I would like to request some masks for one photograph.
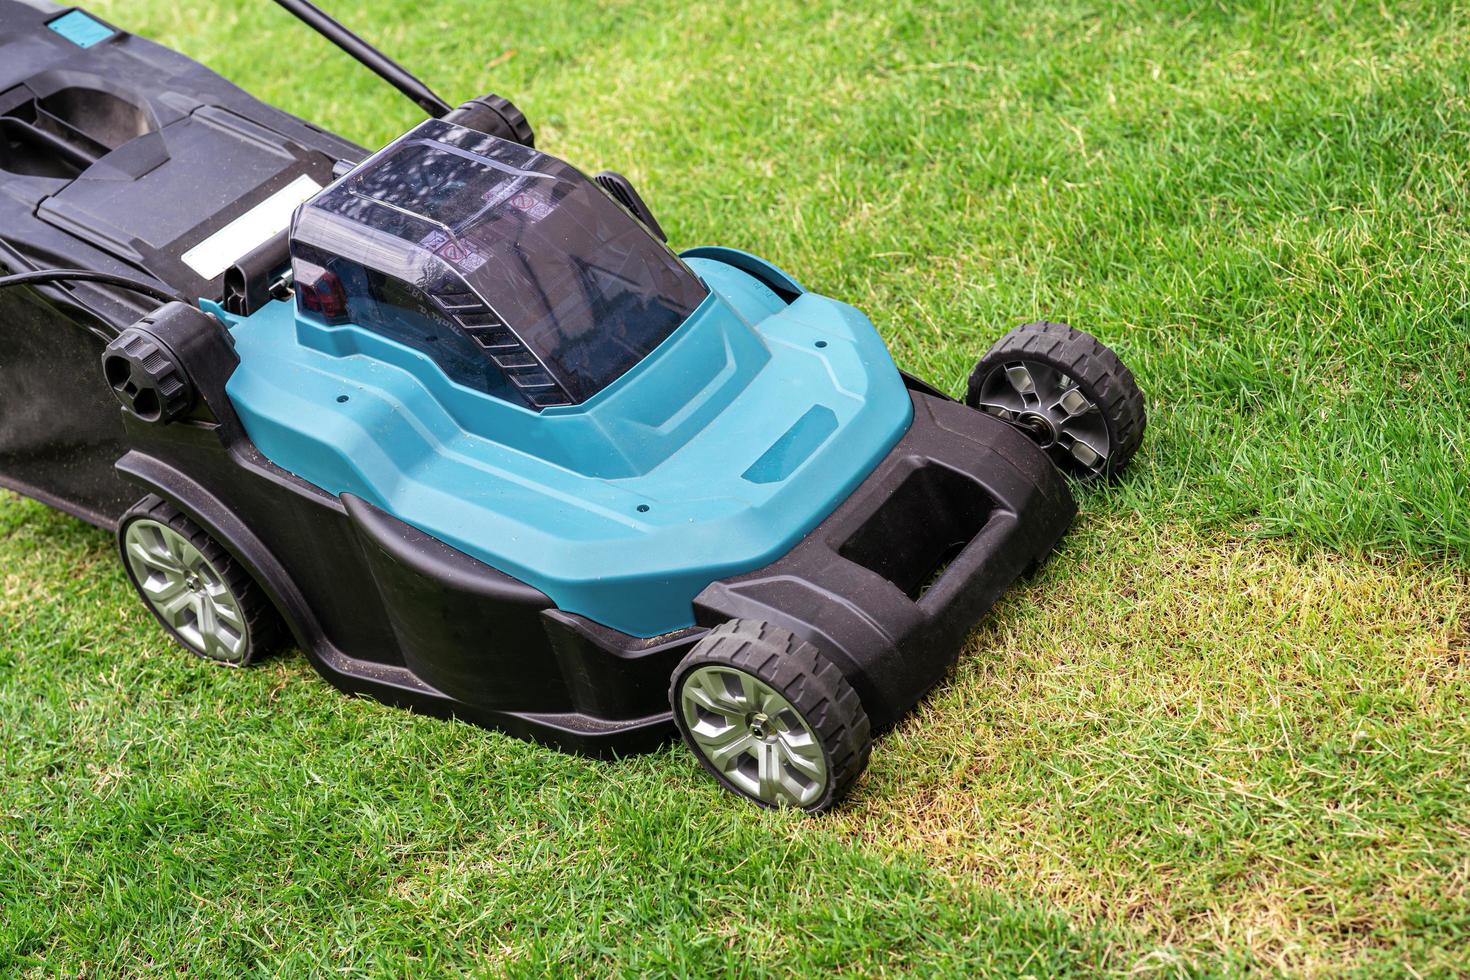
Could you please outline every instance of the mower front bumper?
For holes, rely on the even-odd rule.
[[[757,571],[711,584],[694,600],[698,623],[709,628],[731,618],[758,619],[786,628],[816,645],[842,671],[858,693],[875,728],[890,727],[941,679],[961,651],[967,634],[1012,583],[1046,558],[1069,527],[1077,509],[1063,478],[1043,451],[1012,426],[951,400],[911,388],[914,412],[911,428],[878,467],[839,508],[783,558]]]

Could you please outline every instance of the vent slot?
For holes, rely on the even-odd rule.
[[[960,473],[934,463],[916,468],[862,526],[838,549],[841,556],[882,576],[915,602],[939,579],[950,562],[980,533],[994,511],[994,503],[977,483]]]
[[[486,353],[508,382],[536,409],[572,404],[571,398],[530,349],[475,293],[443,293],[434,297],[434,301],[445,315],[454,321]]]

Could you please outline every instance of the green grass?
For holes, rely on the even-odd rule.
[[[0,508],[0,974],[482,973],[1153,972],[1456,973],[1470,944],[1470,252],[1469,10],[1450,4],[769,3],[336,4],[354,26],[455,98],[493,87],[523,104],[545,148],[592,170],[610,166],[632,175],[677,244],[726,243],[772,257],[808,285],[868,310],[904,366],[958,392],[977,353],[1013,323],[1055,317],[1093,330],[1131,362],[1150,399],[1150,434],[1124,485],[1086,498],[1081,528],[1044,572],[1002,602],[953,678],[886,739],[848,807],[819,820],[759,812],[717,792],[679,749],[602,764],[338,696],[295,654],[246,672],[213,670],[173,650],[129,595],[106,536],[9,496]],[[94,10],[193,55],[260,96],[373,147],[413,123],[415,110],[270,5],[113,1]]]

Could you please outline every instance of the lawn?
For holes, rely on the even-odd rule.
[[[1130,361],[1150,400],[1150,432],[1122,485],[1084,495],[1077,533],[979,628],[954,675],[879,747],[846,806],[820,819],[760,811],[718,791],[681,748],[616,762],[590,761],[335,694],[295,652],[245,672],[211,668],[172,647],[131,596],[106,535],[10,495],[0,506],[0,975],[585,973],[1288,973],[1448,974],[1470,970],[1470,92],[1470,7],[1429,3],[768,2],[373,2],[327,5],[454,100],[494,87],[523,105],[544,148],[587,168],[629,173],[677,245],[727,243],[773,258],[810,287],[867,309],[903,366],[956,393],[983,347],[1019,321],[1062,318],[1096,333]],[[267,100],[373,147],[415,122],[416,110],[270,4],[107,0],[95,12],[192,55]]]

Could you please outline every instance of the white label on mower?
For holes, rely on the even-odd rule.
[[[211,280],[223,274],[236,260],[286,228],[296,207],[322,188],[310,176],[302,175],[182,254],[182,261],[203,278]]]

